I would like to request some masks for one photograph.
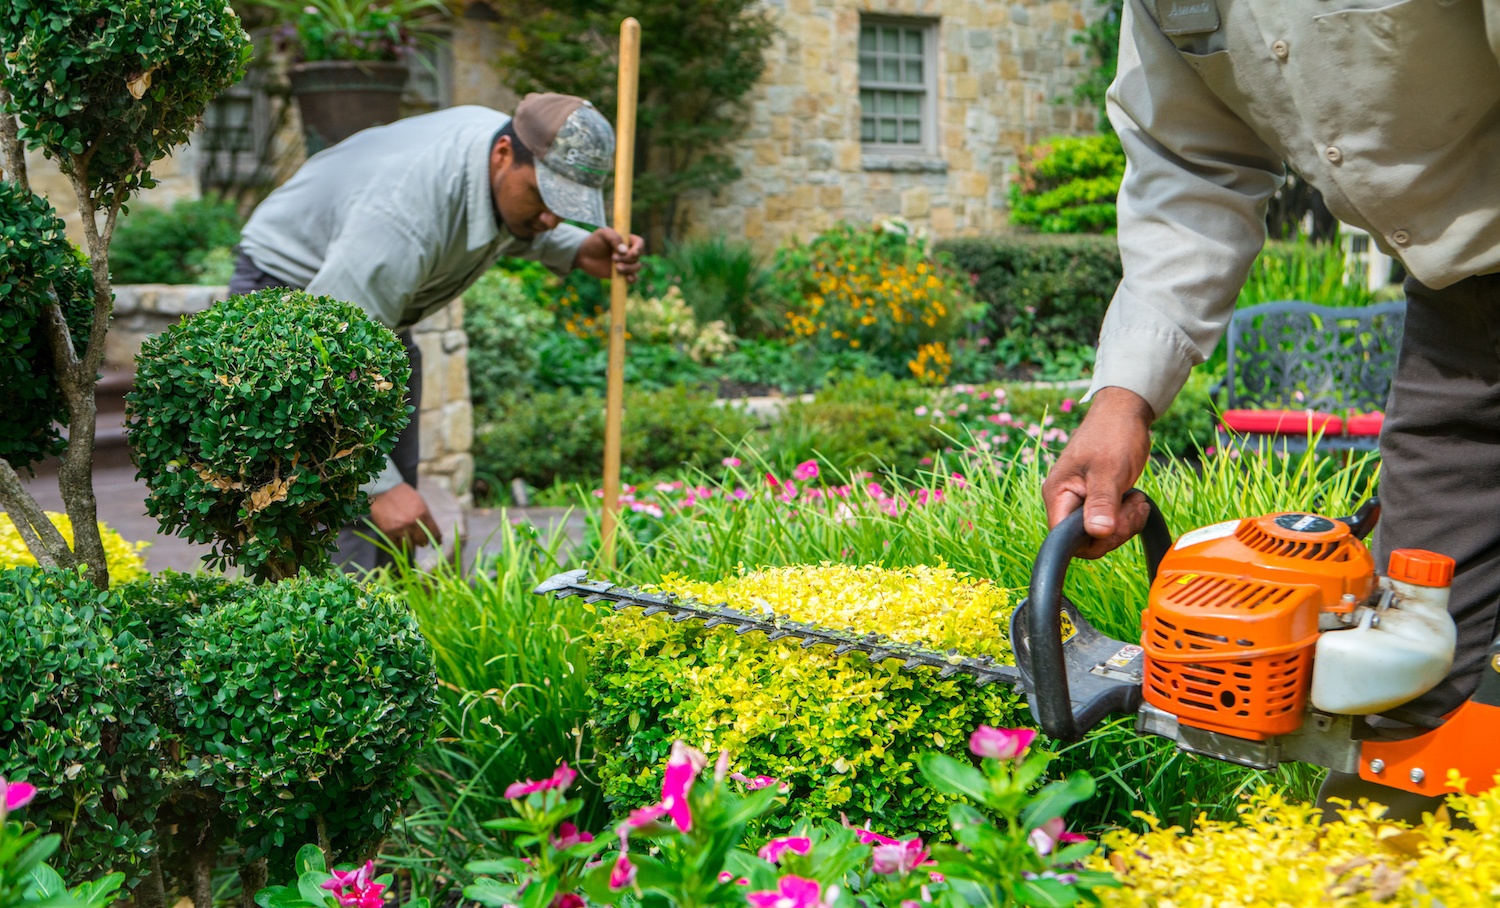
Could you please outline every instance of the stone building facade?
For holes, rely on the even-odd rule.
[[[781,33],[769,53],[767,71],[751,99],[751,120],[732,153],[744,177],[715,195],[701,195],[689,204],[689,233],[744,237],[765,251],[796,235],[806,236],[839,220],[863,223],[899,215],[938,238],[1006,231],[1008,189],[1020,149],[1050,136],[1093,132],[1098,114],[1093,108],[1061,102],[1094,63],[1074,39],[1103,7],[1082,0],[769,0]]]

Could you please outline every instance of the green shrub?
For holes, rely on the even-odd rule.
[[[63,171],[81,177],[86,186],[100,190],[95,202],[106,207],[125,199],[137,189],[156,185],[144,168],[188,140],[206,104],[242,77],[253,52],[250,41],[231,6],[221,0],[136,0],[122,4],[111,0],[8,0],[0,9],[0,47],[7,49],[4,82],[12,96],[24,143],[57,159]]]
[[[849,659],[731,630],[624,613],[601,621],[594,658],[595,724],[604,761],[599,776],[617,811],[654,802],[660,797],[660,767],[674,739],[711,752],[724,747],[745,775],[768,774],[790,785],[800,813],[814,822],[846,815],[850,822],[895,835],[945,833],[948,798],[917,782],[916,755],[935,749],[957,757],[965,755],[969,733],[980,724],[1008,727],[1017,724],[1025,703],[1005,684],[976,691],[967,681],[897,671],[897,663]],[[903,641],[944,649],[957,644],[961,632],[971,646],[1005,661],[1004,637],[975,637],[975,628],[1003,627],[1013,603],[1002,589],[970,581],[944,568],[918,567],[896,571],[835,565],[742,573],[726,570],[721,584],[697,584],[669,576],[661,582],[663,590],[840,627],[857,620],[860,631],[881,631]],[[772,829],[785,830],[790,818],[771,819]]]
[[[358,488],[378,473],[408,418],[404,395],[410,367],[399,339],[350,304],[275,288],[224,301],[147,341],[138,357],[135,388],[127,397],[127,428],[139,473],[150,489],[146,507],[163,529],[212,546],[211,565],[237,561],[250,574],[277,579],[294,575],[299,567],[325,565],[339,529],[365,512],[367,498]]]
[[[1014,371],[1026,366],[1043,368],[1058,357],[1096,344],[1104,315],[1122,275],[1118,249],[1113,240],[1086,238],[1047,239],[1039,238],[992,237],[945,241],[938,248],[952,255],[957,267],[971,275],[977,296],[989,306],[984,329],[1005,365]]]
[[[238,244],[242,221],[235,203],[213,197],[196,200],[183,200],[166,209],[140,204],[121,222],[112,241],[110,263],[112,279],[118,283],[158,283],[187,284],[198,283],[209,266],[211,253]]]
[[[768,314],[763,310],[767,276],[757,255],[748,243],[730,240],[716,234],[670,245],[664,257],[666,279],[680,286],[684,297],[692,306],[700,323],[723,320],[733,333],[742,337],[763,333],[772,326],[767,324]]]
[[[777,391],[786,394],[801,394],[858,374],[874,374],[883,371],[883,364],[867,352],[856,350],[821,352],[812,344],[787,342],[782,340],[744,340],[721,360],[715,372],[722,393],[739,396]],[[901,374],[909,374],[903,364]]]
[[[306,575],[256,587],[239,597],[181,620],[181,649],[172,681],[177,722],[187,751],[199,756],[194,781],[215,793],[247,861],[266,854],[277,864],[287,863],[300,845],[326,837],[341,860],[362,860],[388,829],[409,790],[415,759],[429,742],[437,704],[431,652],[408,610],[391,593],[366,590],[346,574]]]
[[[524,278],[501,269],[491,269],[464,293],[464,326],[468,339],[468,362],[471,396],[476,405],[482,407],[506,393],[527,384],[536,368],[538,339],[553,324],[553,317],[527,295]]]
[[[1010,193],[1010,219],[1013,224],[1035,227],[1042,233],[1113,233],[1116,225],[1116,200],[1125,169],[1125,156],[1118,137],[1109,133],[1090,137],[1058,137],[1025,149],[1021,153],[1017,179],[1012,185]]]
[[[931,458],[950,444],[935,421],[915,412],[930,400],[930,392],[911,381],[898,381],[887,376],[856,376],[826,387],[812,401],[790,403],[772,428],[768,449],[782,469],[815,457],[840,472],[886,469],[909,477],[931,462]]]
[[[900,364],[913,363],[912,370],[922,378],[920,350],[929,345],[939,350],[956,336],[965,323],[981,314],[965,280],[946,255],[933,253],[926,244],[903,223],[890,222],[868,229],[840,223],[805,244],[795,243],[778,248],[774,263],[771,289],[783,311],[783,329],[792,337],[806,339],[822,350],[864,350],[886,361]],[[946,367],[933,377],[939,383],[947,377]]]
[[[53,356],[45,322],[50,292],[57,294],[76,344],[81,348],[87,339],[92,309],[92,278],[86,262],[66,238],[64,224],[47,201],[7,181],[0,181],[0,300],[5,301],[0,307],[0,412],[7,414],[0,422],[0,457],[17,469],[25,469],[46,456],[62,452],[63,443],[57,423],[68,421],[66,404],[53,372]]]
[[[518,477],[534,487],[548,487],[559,481],[589,480],[602,474],[605,401],[600,395],[563,390],[522,397],[514,394],[503,397],[476,431],[475,446],[476,473],[503,483]],[[633,392],[627,395],[622,428],[622,461],[627,476],[640,477],[683,466],[704,467],[716,464],[758,426],[758,420],[738,408],[719,404],[713,395],[679,387],[655,392]]]
[[[77,573],[23,567],[0,571],[0,773],[1,778],[29,781],[41,790],[27,815],[30,821],[63,836],[62,867],[71,877],[117,869],[135,878],[143,871],[138,862],[155,848],[152,824],[158,800],[158,730],[143,708],[150,669],[150,652],[117,595],[99,590]]]

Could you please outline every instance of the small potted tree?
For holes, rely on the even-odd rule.
[[[408,59],[419,42],[433,40],[431,28],[448,14],[443,0],[251,0],[254,4],[271,10],[280,20],[293,60],[288,72],[292,95],[298,100],[309,155],[324,149],[365,128],[392,122],[399,118],[401,96],[409,74]]]

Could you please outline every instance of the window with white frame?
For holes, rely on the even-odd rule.
[[[933,152],[936,147],[936,48],[937,22],[931,21],[877,18],[866,16],[861,19],[859,42],[859,73],[861,142],[868,148],[882,151]]]

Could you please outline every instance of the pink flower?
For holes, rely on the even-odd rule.
[[[566,790],[576,778],[577,773],[569,768],[564,761],[549,779],[512,783],[506,790],[504,796],[508,799],[518,799],[539,791],[556,790],[560,793]]]
[[[611,870],[608,883],[609,887],[613,890],[619,890],[631,886],[635,881],[637,874],[637,868],[630,861],[627,853],[622,851],[619,855]]]
[[[1074,409],[1075,403],[1074,399],[1068,398],[1063,401],[1060,407],[1061,412],[1065,413],[1069,413]]]
[[[856,828],[855,831],[858,838],[863,844],[880,845],[900,845],[899,840],[879,834],[867,829]]]
[[[782,490],[780,495],[778,495],[778,499],[784,502],[789,502],[795,499],[798,494],[798,488],[792,480],[787,480],[781,486]]]
[[[1037,733],[1034,729],[996,729],[982,724],[971,736],[970,749],[976,755],[986,758],[1002,760],[1016,760],[1029,748]]]
[[[921,417],[928,415],[929,411],[926,406],[917,406],[914,411],[914,415]]]
[[[799,464],[794,468],[793,473],[794,478],[804,482],[812,480],[819,476],[819,468],[816,460],[809,460]]]
[[[742,773],[734,773],[731,778],[744,784],[749,791],[759,790],[774,785],[779,785],[782,791],[787,791],[790,786],[785,783],[780,783],[778,779],[764,775],[758,775],[752,779],[747,777]]]
[[[574,845],[593,842],[594,837],[591,833],[579,831],[573,823],[564,821],[559,827],[553,839],[553,847],[559,850],[563,850]]]
[[[1074,833],[1066,832],[1064,820],[1059,817],[1050,820],[1030,832],[1028,839],[1037,853],[1044,856],[1049,854],[1059,845],[1067,845],[1087,841],[1087,837]]]
[[[0,793],[3,797],[4,811],[8,812],[19,809],[30,803],[37,793],[37,789],[33,785],[23,782],[8,782],[0,776]]]
[[[735,879],[733,874],[727,870],[721,872],[718,877],[719,883],[727,883],[733,881],[737,885],[748,886],[750,881],[746,878]]]
[[[575,893],[560,893],[556,895],[551,903],[551,908],[586,908],[586,903],[580,896]]]
[[[722,459],[721,464],[728,468],[739,468],[742,464],[741,459],[731,456]]]
[[[778,889],[774,891],[751,892],[746,894],[747,901],[754,908],[817,908],[821,902],[822,892],[821,885],[815,880],[792,876],[787,876],[778,880]]]
[[[332,871],[332,878],[321,885],[321,887],[334,893],[340,905],[344,908],[382,908],[384,901],[383,893],[385,888],[384,884],[373,882],[374,866],[372,861],[368,861],[364,866],[352,871]]]
[[[809,837],[778,837],[767,842],[758,852],[760,857],[770,863],[777,864],[787,852],[804,855],[810,852],[812,843]]]
[[[899,874],[904,875],[927,861],[928,851],[918,836],[904,842],[877,844],[873,849],[871,870],[881,874]]]
[[[780,482],[773,474],[768,472],[765,476],[768,485],[774,489],[780,486]]]
[[[634,810],[628,815],[625,826],[632,829],[644,827],[658,820],[668,812],[662,804],[656,804]]]
[[[662,518],[664,515],[663,509],[656,504],[635,502],[631,504],[631,511],[638,513],[643,513],[654,518]]]
[[[692,818],[687,795],[698,773],[708,763],[705,755],[680,741],[673,743],[664,774],[661,806],[682,833],[689,831],[692,825]]]
[[[373,861],[368,861],[365,865],[355,870],[349,871],[342,871],[336,870],[331,871],[332,878],[322,884],[322,888],[336,893],[347,888],[362,888],[368,885],[374,873]]]

